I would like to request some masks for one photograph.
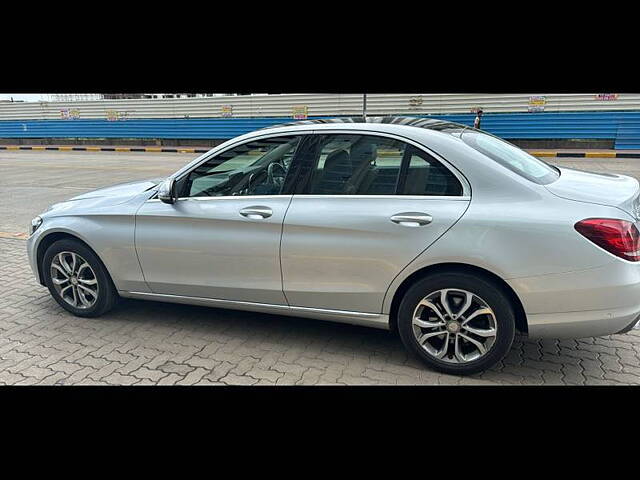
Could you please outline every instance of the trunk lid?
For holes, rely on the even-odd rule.
[[[640,183],[634,178],[625,175],[589,172],[570,168],[558,167],[562,173],[555,182],[544,186],[548,191],[559,197],[571,200],[617,207],[632,215],[636,219],[640,219]]]

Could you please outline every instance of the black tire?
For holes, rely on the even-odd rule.
[[[448,374],[459,375],[469,375],[488,369],[504,358],[511,348],[515,334],[515,317],[513,307],[508,297],[500,286],[485,277],[466,273],[451,272],[430,275],[423,278],[410,287],[403,297],[398,310],[398,330],[403,343],[408,350],[417,356],[432,369]],[[439,359],[425,350],[420,344],[414,333],[413,316],[415,310],[421,300],[433,292],[449,288],[465,290],[479,297],[494,311],[496,331],[495,339],[484,355],[477,359],[464,363],[450,363]]]
[[[100,260],[94,252],[81,242],[70,239],[64,239],[55,242],[47,249],[43,257],[42,271],[45,283],[51,294],[58,304],[66,310],[77,316],[84,317],[97,317],[107,312],[113,308],[119,297],[116,289],[106,269]],[[56,255],[62,252],[73,252],[83,258],[89,265],[93,271],[97,281],[98,291],[97,298],[91,307],[83,308],[77,308],[69,303],[59,294],[54,285],[50,271],[52,262]]]

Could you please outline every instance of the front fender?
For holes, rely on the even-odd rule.
[[[137,257],[134,242],[135,218],[130,212],[110,213],[104,212],[99,214],[72,215],[46,218],[40,228],[28,239],[27,246],[30,265],[39,282],[43,283],[38,267],[38,263],[44,253],[44,249],[57,239],[66,236],[77,238],[89,246],[101,260],[118,290],[148,291]]]

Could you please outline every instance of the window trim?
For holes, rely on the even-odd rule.
[[[249,195],[245,196],[231,195],[205,197],[180,196],[175,201],[190,200],[198,198],[203,198],[211,200],[221,198],[232,198],[239,199],[243,198],[270,197],[278,197],[292,195],[292,187],[295,187],[295,181],[298,175],[296,169],[301,162],[297,161],[300,153],[308,140],[308,132],[302,132],[298,133],[290,132],[281,132],[276,134],[270,134],[257,136],[230,144],[228,147],[214,152],[207,156],[187,170],[179,172],[175,176],[174,181],[177,183],[183,179],[205,163],[227,152],[243,145],[270,138],[285,137],[300,137],[300,140],[293,155],[290,168],[281,192],[273,195]],[[150,200],[156,200],[157,192]]]
[[[412,156],[411,152],[413,147],[409,148],[405,148],[401,162],[400,170],[397,178],[396,185],[395,195],[398,195],[398,192],[404,188],[406,184],[407,175],[409,167]]]
[[[469,182],[459,170],[445,159],[427,147],[410,138],[395,134],[356,129],[322,129],[305,133],[310,137],[304,144],[300,144],[296,153],[296,157],[300,163],[307,167],[306,176],[299,173],[291,193],[297,196],[325,198],[387,198],[392,197],[410,199],[462,199],[469,200],[471,196],[471,187]],[[353,135],[364,135],[384,137],[403,142],[414,147],[421,152],[431,157],[445,167],[462,185],[462,193],[458,196],[424,195],[403,195],[397,193],[399,186],[400,176],[396,185],[396,192],[391,195],[374,194],[370,195],[362,194],[355,195],[341,194],[312,194],[307,192],[311,181],[313,168],[310,168],[307,148],[312,140],[311,135],[336,135],[334,134]],[[406,154],[410,149],[405,149],[402,161],[401,168],[406,164],[408,166]],[[299,167],[304,170],[303,166]]]
[[[369,195],[359,194],[355,195],[343,194],[329,194],[325,195],[321,194],[315,194],[297,193],[292,196],[304,198],[309,198],[324,199],[328,198],[359,199],[376,199],[393,198],[409,200],[423,200],[427,199],[431,200],[464,201],[468,201],[472,198],[468,195],[455,196],[433,195],[387,195],[373,194]],[[229,198],[239,198],[237,197],[226,197]],[[220,197],[211,197],[214,198],[222,198]]]
[[[401,169],[399,173],[396,195],[401,196],[410,196],[403,193],[398,195],[397,191],[403,191],[406,186],[409,171],[413,157],[416,156],[427,163],[431,163],[433,161],[437,162],[451,174],[455,176],[451,170],[447,168],[445,164],[437,160],[434,156],[429,154],[424,151],[413,146],[409,146],[411,147],[406,149],[402,160]],[[436,197],[444,196],[453,198],[465,196],[464,183],[456,176],[462,188],[462,191],[460,195],[423,195],[421,196]]]
[[[413,146],[437,160],[451,172],[461,182],[463,189],[462,195],[454,197],[434,196],[425,195],[416,197],[405,195],[384,195],[385,198],[393,197],[409,199],[453,199],[470,200],[472,195],[471,184],[462,172],[435,151],[413,139],[400,134],[366,130],[353,128],[345,129],[335,128],[319,130],[298,128],[275,133],[269,132],[254,135],[249,138],[239,139],[221,149],[218,145],[205,154],[196,163],[191,165],[187,164],[169,177],[173,177],[176,182],[207,161],[216,156],[243,144],[258,140],[283,136],[301,136],[302,138],[292,161],[292,167],[297,164],[298,169],[302,166],[301,153],[306,152],[307,145],[315,135],[336,134],[354,134],[380,136],[402,141]],[[297,171],[288,191],[283,190],[278,196],[284,195],[315,196],[314,194],[306,194],[298,191],[302,175]],[[358,196],[352,195],[318,195],[323,198],[334,197],[344,197],[353,198]],[[220,196],[211,198],[250,198],[252,197],[228,196]],[[157,201],[157,191],[148,201]],[[367,195],[362,198],[373,198],[377,195]],[[197,197],[180,197],[179,199],[188,199]]]
[[[226,196],[184,197],[176,198],[176,202],[193,201],[204,202],[208,201],[221,200],[237,200],[241,199],[252,200],[263,200],[275,198],[292,197],[292,194],[279,194],[275,195],[258,195],[236,196],[232,196],[224,195]],[[160,202],[162,201],[154,196],[146,201],[145,203],[153,203]]]

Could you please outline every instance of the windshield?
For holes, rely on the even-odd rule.
[[[550,165],[529,154],[523,150],[503,140],[476,130],[465,130],[461,136],[461,138],[466,144],[507,168],[535,183],[542,184],[548,184],[556,180],[559,176],[558,171]]]

